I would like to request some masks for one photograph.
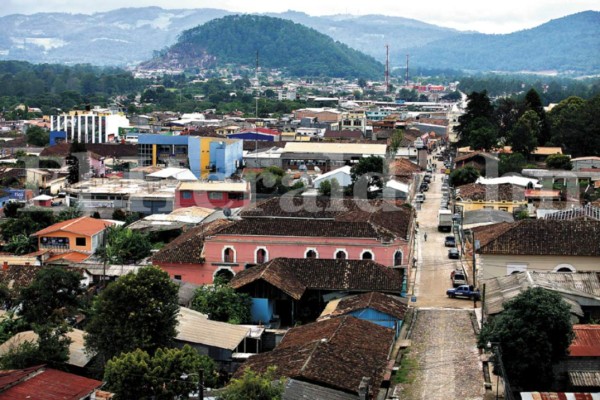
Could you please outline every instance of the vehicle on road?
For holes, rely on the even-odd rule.
[[[461,285],[455,288],[449,289],[446,292],[447,296],[454,298],[459,297],[466,298],[474,300],[478,300],[481,298],[481,294],[479,290],[474,290],[473,286],[465,285]]]
[[[415,201],[418,203],[422,203],[426,200],[426,196],[422,193],[417,193],[415,197]]]
[[[454,236],[446,236],[445,239],[444,243],[445,247],[455,247],[456,245],[456,241]]]
[[[452,228],[453,223],[452,218],[452,213],[450,210],[444,209],[440,209],[438,212],[438,231],[443,232],[450,232]]]
[[[465,274],[462,269],[457,269],[453,271],[452,271],[450,275],[452,283],[453,283],[453,287],[457,287],[461,285],[465,285],[469,283],[468,282]]]
[[[451,259],[458,259],[460,258],[460,254],[457,248],[452,248],[448,250],[448,258]]]

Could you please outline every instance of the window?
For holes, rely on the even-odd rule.
[[[347,259],[347,254],[345,250],[338,250],[335,255],[335,259],[342,260],[343,260]]]
[[[244,193],[242,192],[232,192],[228,193],[228,199],[231,200],[243,200],[244,198]]]
[[[371,251],[363,251],[362,256],[361,254],[361,259],[364,260],[373,260],[373,255]]]
[[[218,280],[227,283],[233,278],[234,274],[229,268],[222,268],[217,271],[216,272],[213,277],[213,281]]]
[[[174,275],[174,279],[176,280],[180,280],[181,282],[182,278],[182,275]]]
[[[228,247],[224,249],[223,254],[223,262],[230,263],[236,262],[235,261],[235,253],[234,249]]]
[[[192,199],[193,196],[192,191],[185,190],[187,191],[181,191],[181,198],[187,200]]]
[[[394,264],[395,266],[403,264],[402,263],[403,255],[402,251],[399,250],[395,252],[394,257]]]
[[[259,248],[256,252],[256,263],[259,264],[265,263],[267,260],[267,253],[265,249],[263,248]]]
[[[508,212],[508,207],[499,207],[499,211],[503,211]]]
[[[212,200],[222,200],[223,198],[223,193],[221,192],[209,192],[209,199]]]
[[[76,240],[76,246],[86,246],[86,238],[84,237],[77,237]]]
[[[315,250],[308,250],[305,254],[305,258],[315,259],[317,258],[317,254]]]

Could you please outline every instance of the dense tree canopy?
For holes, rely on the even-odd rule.
[[[238,379],[233,379],[219,394],[219,400],[240,400],[244,399],[263,400],[280,400],[284,390],[284,383],[283,379],[276,380],[275,367],[271,367],[263,374],[257,373],[248,368],[245,369],[242,377]]]
[[[251,318],[250,312],[252,301],[250,297],[246,294],[237,292],[222,281],[217,279],[212,286],[204,285],[197,289],[192,302],[192,308],[200,312],[208,315],[209,319],[237,324],[249,323]]]
[[[81,287],[81,275],[76,272],[66,270],[60,267],[49,267],[41,270],[37,273],[32,283],[21,291],[20,302],[22,307],[20,314],[24,320],[31,324],[40,324],[38,325],[51,324],[58,325],[65,321],[65,319],[74,315],[77,311],[80,304],[79,296],[82,292]]]
[[[40,147],[44,147],[49,145],[49,133],[44,129],[38,126],[33,125],[29,127],[26,131],[27,143],[31,145]]]
[[[89,321],[85,328],[87,332],[86,341],[86,348],[98,352],[102,360],[107,360],[123,352],[133,351],[138,348],[152,353],[158,348],[170,345],[176,334],[177,315],[179,310],[178,301],[178,287],[170,279],[167,273],[156,267],[143,267],[136,274],[131,273],[121,277],[116,281],[108,285],[94,300]]]
[[[108,390],[116,394],[115,400],[144,399],[170,399],[187,397],[189,393],[197,391],[200,371],[202,371],[204,386],[213,388],[217,382],[217,375],[216,366],[213,360],[207,356],[201,355],[187,344],[182,348],[159,348],[152,356],[147,352],[139,349],[125,353],[113,358],[107,362],[104,377]]]
[[[503,312],[486,323],[481,330],[478,340],[480,346],[486,348],[488,342],[499,343],[506,376],[514,390],[518,387],[527,391],[532,390],[541,390],[549,387],[553,380],[552,365],[566,355],[569,346],[574,336],[570,319],[570,307],[558,293],[537,287],[528,289],[513,299],[505,303]]]
[[[508,139],[508,144],[512,145],[512,152],[522,154],[527,158],[534,152],[538,145],[541,132],[541,122],[537,114],[534,111],[530,110],[524,113],[519,119],[513,128]]]
[[[381,157],[372,155],[372,156],[361,158],[351,169],[352,184],[355,195],[361,197],[371,197],[372,190],[370,189],[374,186],[380,190],[383,188],[384,159]]]
[[[133,230],[120,226],[112,226],[107,229],[105,243],[97,251],[99,256],[109,263],[116,264],[127,264],[134,263],[150,255],[150,251],[152,246],[148,238],[148,235],[137,230]]]
[[[475,182],[480,175],[480,173],[478,169],[470,165],[465,167],[453,170],[449,176],[450,185],[455,186],[459,186]]]

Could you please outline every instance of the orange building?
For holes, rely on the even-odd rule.
[[[102,244],[104,233],[107,227],[114,224],[111,222],[89,217],[81,217],[54,224],[33,234],[38,237],[39,250],[51,250],[54,252],[63,252],[74,251],[92,254]]]

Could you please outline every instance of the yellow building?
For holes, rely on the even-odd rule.
[[[527,205],[524,188],[510,184],[486,185],[473,183],[457,187],[456,192],[456,205],[462,206],[463,212],[487,209],[503,211],[511,213],[517,208],[522,207]]]

